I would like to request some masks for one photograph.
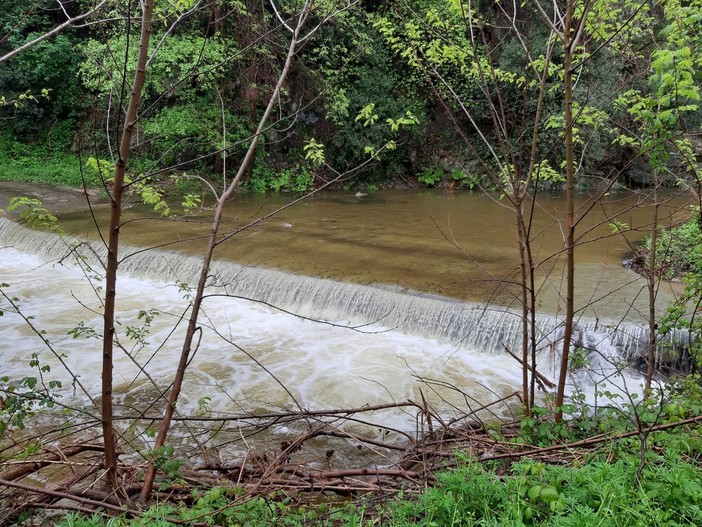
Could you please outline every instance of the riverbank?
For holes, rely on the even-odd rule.
[[[68,213],[88,209],[88,202],[86,198],[90,199],[90,204],[99,206],[107,203],[106,199],[98,190],[92,189],[88,190],[88,196],[82,188],[53,185],[42,183],[36,183],[13,181],[0,181],[0,209],[5,209],[12,197],[24,196],[41,200],[48,210],[55,214]],[[6,210],[0,213],[7,215]]]
[[[559,425],[537,418],[487,427],[478,424],[449,431],[442,426],[411,448],[415,457],[405,466],[333,471],[322,469],[306,473],[304,467],[291,465],[286,457],[262,460],[250,470],[235,464],[181,465],[161,479],[150,507],[144,509],[135,497],[139,487],[138,478],[122,485],[118,494],[106,494],[90,475],[76,487],[41,487],[30,481],[18,482],[6,479],[8,472],[0,472],[0,524],[63,527],[98,527],[119,525],[135,527],[165,527],[214,525],[262,527],[285,525],[292,527],[431,527],[515,526],[554,527],[575,526],[702,525],[702,441],[699,416],[680,419],[691,407],[688,402],[684,409],[669,402],[654,419],[633,409]],[[74,459],[76,449],[64,448],[62,458],[51,463],[55,467],[76,468],[89,464],[89,458]],[[139,467],[120,466],[120,472],[131,473]],[[288,448],[304,449],[304,441]],[[89,482],[88,490],[79,490]]]

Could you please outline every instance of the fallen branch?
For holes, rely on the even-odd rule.
[[[411,401],[403,402],[362,406],[361,407],[344,409],[313,410],[293,411],[276,413],[254,414],[240,414],[212,417],[214,416],[174,416],[172,421],[198,421],[205,422],[240,421],[291,418],[328,416],[346,416],[351,414],[372,412],[380,410],[408,407],[414,407],[421,411],[422,407],[416,403]],[[162,417],[142,415],[137,416],[123,415],[115,415],[113,420],[122,420],[135,421],[139,420],[154,421],[158,421]]]
[[[576,448],[593,446],[608,441],[617,441],[626,438],[640,435],[640,429],[614,435],[602,434],[571,443],[538,448],[519,452],[513,452],[481,457],[479,461],[490,461],[500,459],[511,459],[537,455],[543,453],[561,450],[571,450]],[[702,422],[702,416],[698,416],[672,423],[666,423],[653,426],[646,429],[648,433],[665,430],[696,423]]]
[[[527,367],[530,372],[535,375],[537,381],[540,387],[544,392],[548,392],[547,388],[553,390],[556,386],[556,384],[552,382],[546,377],[535,369],[533,365],[527,364]],[[522,359],[513,353],[506,347],[504,347],[505,351],[512,357],[516,360],[523,366],[524,366]]]
[[[382,468],[377,468],[371,469],[364,468],[360,469],[347,469],[321,472],[310,474],[308,479],[313,480],[338,478],[341,479],[349,477],[374,476],[377,477],[384,476],[397,477],[417,483],[417,480],[421,477],[421,473],[407,471],[402,469]]]
[[[22,490],[38,494],[50,496],[61,499],[65,499],[92,506],[107,509],[115,512],[137,516],[141,515],[139,511],[125,507],[116,506],[108,503],[78,496],[67,492],[61,492],[52,490],[45,488],[41,488],[12,481],[0,479],[0,484],[5,486]]]
[[[7,508],[0,512],[0,525],[5,525],[5,521],[10,518],[27,509],[40,507],[45,508],[51,505],[58,498],[46,494],[42,494],[33,499],[28,499],[22,503],[17,504]],[[99,466],[96,464],[87,469],[73,474],[59,482],[49,487],[48,490],[55,492],[65,492],[80,481],[90,476],[98,470]]]
[[[381,448],[398,451],[405,451],[407,447],[402,445],[396,445],[356,435],[351,433],[335,431],[325,431],[324,430],[317,432],[316,436],[324,436],[345,439],[350,439],[358,442],[375,446]]]
[[[103,451],[102,446],[93,444],[82,444],[68,447],[62,450],[50,453],[37,460],[15,462],[11,468],[0,473],[0,480],[12,481],[37,471],[46,466],[73,456],[85,451]]]

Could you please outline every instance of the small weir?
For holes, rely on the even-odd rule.
[[[307,318],[346,323],[350,327],[379,326],[406,334],[430,338],[486,353],[497,354],[521,349],[522,313],[498,306],[488,306],[442,297],[424,295],[392,286],[370,286],[300,275],[253,266],[215,260],[210,271],[209,290],[266,304]],[[48,233],[31,230],[0,217],[0,240],[2,244],[40,257],[48,261],[63,260],[72,250],[93,268],[100,268],[105,259],[106,249],[102,243],[72,240]],[[123,246],[120,250],[120,272],[140,279],[182,284],[196,284],[202,259],[173,251],[153,250]],[[579,318],[576,330],[591,343],[598,339],[606,339],[619,350],[623,359],[630,360],[642,355],[648,345],[648,329],[637,323]],[[551,346],[559,339],[563,320],[556,315],[538,314],[536,320],[539,348]],[[677,334],[663,344],[668,348],[673,340],[684,343],[685,334]]]

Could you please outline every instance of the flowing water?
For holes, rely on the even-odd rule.
[[[508,284],[518,267],[510,211],[495,197],[474,193],[392,191],[357,197],[348,193],[325,193],[303,202],[236,234],[218,248],[203,315],[201,339],[186,380],[180,413],[201,412],[203,399],[208,396],[207,411],[232,414],[283,409],[346,408],[426,397],[449,416],[512,394],[521,384],[519,365],[503,349],[519,350],[520,321],[514,309],[514,288]],[[37,335],[4,299],[0,351],[2,373],[16,378],[37,373],[28,363],[33,352],[64,382],[64,397],[96,397],[100,392],[101,342],[83,328],[76,339],[68,333],[78,327],[101,330],[98,271],[104,247],[97,241],[77,247],[82,267],[65,257],[74,243],[0,219],[0,281],[10,285],[2,289],[19,300],[20,311],[47,334]],[[169,384],[180,349],[188,292],[186,284],[195,284],[209,211],[187,220],[159,220],[140,206],[128,207],[122,233],[124,243],[118,293],[119,338],[125,350],[117,354],[116,381],[118,401],[127,407],[141,407]],[[640,206],[646,196],[625,194],[612,196],[582,221],[577,232],[586,232],[578,251],[578,330],[600,371],[596,376],[574,373],[571,384],[585,389],[594,403],[595,390],[612,384],[613,362],[638,354],[647,337],[639,322],[645,309],[642,279],[620,264],[631,250],[621,236],[611,237],[607,223],[615,218],[641,230],[631,232],[630,244],[643,237],[652,211]],[[562,274],[558,253],[562,248],[562,196],[544,195],[536,208],[533,232],[540,285],[539,314],[540,369],[549,376],[557,366]],[[231,233],[291,201],[288,195],[238,196],[230,203],[225,231]],[[75,236],[98,240],[90,215],[84,211],[59,214],[62,225]],[[402,430],[415,429],[411,415],[380,413],[375,418]],[[133,330],[144,325],[143,312],[158,310],[143,344]],[[92,211],[99,225],[106,225],[107,209],[103,204]],[[674,196],[665,206],[672,213],[680,208],[683,198]],[[629,387],[640,384],[636,372],[627,372]],[[73,384],[61,362],[77,377]],[[47,337],[55,354],[41,341]],[[584,195],[579,207],[589,206]]]
[[[497,196],[474,192],[414,191],[384,191],[362,196],[337,191],[320,194],[293,206],[241,233],[235,231],[293,201],[288,194],[237,195],[229,204],[223,232],[234,235],[217,249],[218,259],[270,268],[318,278],[326,278],[369,285],[400,287],[418,293],[507,306],[516,305],[514,283],[519,271],[513,213]],[[576,302],[594,317],[618,319],[629,309],[628,319],[645,312],[641,291],[643,283],[636,274],[622,267],[621,262],[632,253],[627,242],[637,244],[646,234],[645,226],[653,216],[645,194],[625,193],[611,195],[586,215],[578,225],[579,246],[577,257],[578,290]],[[535,274],[544,283],[540,292],[540,309],[553,314],[561,310],[564,197],[559,194],[543,194],[536,205],[532,230],[534,259],[539,263]],[[209,228],[210,210],[182,221],[154,219],[153,215],[136,204],[127,208],[121,233],[124,243],[142,247],[155,246],[201,255]],[[60,215],[63,226],[71,233],[82,236],[97,237],[90,217],[84,212]],[[678,211],[687,198],[671,196],[662,208],[661,217],[679,221]],[[611,236],[610,222],[616,220],[638,228],[629,232],[626,239]],[[107,223],[108,208],[102,206],[93,211],[103,229]],[[577,202],[582,213],[592,205],[585,194]]]

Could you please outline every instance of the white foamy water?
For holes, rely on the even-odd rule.
[[[449,382],[475,399],[475,407],[511,393],[520,381],[518,368],[511,357],[481,354],[432,339],[410,336],[380,327],[365,327],[356,331],[301,319],[255,302],[215,296],[205,301],[202,319],[203,329],[202,338],[188,373],[179,410],[183,413],[194,412],[200,397],[211,396],[210,410],[227,414],[297,408],[295,400],[305,409],[352,408],[394,401],[421,400],[420,387],[437,405],[442,397],[464,408],[462,397],[448,389],[436,387],[436,395],[418,377]],[[101,304],[85,275],[76,266],[45,263],[35,256],[8,248],[0,249],[0,281],[9,284],[4,292],[19,299],[20,309],[47,338],[92,397],[99,398],[102,347],[98,338],[74,338],[67,333],[80,324],[102,333]],[[141,365],[161,390],[171,381],[179,355],[184,323],[177,323],[188,303],[175,285],[121,276],[118,285],[119,340]],[[71,377],[57,358],[4,299],[0,348],[2,374],[15,378],[38,375],[37,369],[29,366],[32,354],[37,353],[41,365],[52,366],[45,378],[63,381],[62,395],[70,400],[83,394],[71,387]],[[115,392],[128,404],[144,404],[155,392],[150,382],[123,350],[118,350],[115,362]],[[158,309],[143,350],[126,336],[127,325],[139,326],[139,311]],[[407,430],[406,417],[399,415],[395,425]]]

